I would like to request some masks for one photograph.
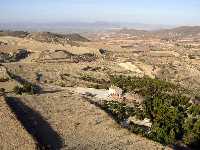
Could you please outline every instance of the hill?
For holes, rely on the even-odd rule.
[[[141,30],[131,29],[122,29],[117,31],[118,34],[128,34],[132,36],[151,36],[155,37],[155,36],[163,38],[168,37],[180,37],[178,38],[185,37],[183,38],[192,37],[200,37],[200,26],[181,26],[183,27],[179,27],[170,29],[164,29],[152,31]]]
[[[47,32],[33,32],[35,33],[30,33],[27,37],[40,41],[47,42],[51,42],[52,40],[55,41],[61,40],[65,40],[70,41],[68,40],[74,41],[85,42],[89,42],[89,40],[84,37],[83,37],[78,34],[62,34]]]
[[[47,32],[35,32],[31,33],[23,31],[2,31],[4,30],[0,31],[0,36],[10,36],[22,38],[28,38],[33,39],[37,41],[51,43],[51,42],[64,45],[65,44],[69,44],[73,46],[81,46],[76,42],[88,42],[90,41],[86,38],[80,35],[75,33],[73,34],[62,34]]]
[[[156,35],[163,36],[168,36],[183,37],[193,37],[200,36],[200,26],[184,26],[175,28],[172,29],[162,30],[154,32]]]
[[[23,38],[30,34],[30,33],[23,31],[11,31],[1,30],[0,32],[0,36],[11,36]]]

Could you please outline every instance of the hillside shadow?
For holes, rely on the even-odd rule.
[[[56,131],[55,132],[46,120],[37,112],[33,110],[33,109],[29,107],[17,98],[13,97],[6,97],[6,102],[15,114],[17,118],[21,123],[27,131],[34,139],[37,143],[37,145],[38,149],[45,150],[58,150],[62,148],[63,142],[62,138],[60,137]]]

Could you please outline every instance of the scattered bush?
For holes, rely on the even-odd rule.
[[[184,131],[184,135],[183,139],[184,143],[195,149],[198,149],[200,146],[200,118],[195,118],[189,117],[189,119],[188,117],[183,125]]]
[[[26,59],[24,58],[28,57],[29,53],[26,49],[18,49],[18,51],[12,54],[1,52],[0,53],[0,62],[4,63],[9,62],[14,62],[18,61],[22,59]]]
[[[17,85],[17,86],[14,87],[13,90],[14,93],[19,94],[21,95],[24,91],[23,87],[21,87]]]
[[[85,54],[75,55],[72,57],[75,63],[76,61],[76,63],[83,62],[90,62],[94,61],[98,58],[96,54],[92,53],[83,53]]]
[[[116,101],[104,101],[103,107],[107,112],[112,114],[113,118],[114,117],[117,122],[119,122],[124,121],[122,120],[129,118],[127,117],[134,116],[136,114],[136,110],[135,109],[131,107],[127,107],[125,103],[120,103]]]
[[[153,79],[152,79],[148,77],[142,77],[144,78],[136,77],[132,77],[128,76],[128,77],[120,75],[121,76],[110,76],[111,82],[113,84],[120,87],[121,88],[126,92],[134,91],[134,92],[139,94],[143,96],[152,95],[154,95],[158,93],[167,93],[165,92],[172,93],[183,93],[187,90],[179,86],[168,82],[163,80]]]
[[[18,85],[14,87],[13,91],[15,92],[13,93],[19,94],[20,94],[20,95],[24,93],[33,94],[37,94],[41,89],[36,85],[29,83],[24,83],[22,86],[18,86]]]
[[[133,132],[139,133],[148,137],[163,144],[173,144],[181,140],[186,144],[190,146],[197,147],[200,145],[200,105],[190,105],[189,101],[191,97],[188,93],[190,93],[190,91],[183,88],[178,85],[173,84],[163,80],[153,79],[146,77],[141,78],[137,77],[117,76],[111,76],[111,83],[121,88],[127,92],[134,92],[144,97],[143,108],[143,116],[150,119],[152,123],[152,128],[151,126],[150,132],[147,133],[143,127],[133,125],[129,127]],[[128,109],[123,105],[119,107],[115,105],[109,106],[111,105],[107,105],[114,110],[116,109],[121,111],[112,111],[112,114],[117,115],[119,119],[127,118],[127,114],[125,110]],[[136,115],[135,109],[132,113]]]
[[[80,79],[86,81],[94,83],[92,86],[93,87],[99,89],[105,89],[109,88],[110,84],[110,81],[108,81],[104,79],[98,79],[94,77],[90,76],[92,75],[85,74],[81,74],[81,75]]]
[[[126,122],[128,118],[132,116],[136,117],[141,120],[143,120],[145,118],[143,110],[137,107],[132,107],[128,106],[127,107],[125,103],[121,103],[116,101],[104,101],[102,105],[102,108],[107,112],[110,114],[111,114],[115,121],[121,124],[122,122],[122,125],[125,120]],[[130,123],[127,127],[130,131],[135,133],[137,134],[141,134],[147,136],[149,131],[149,127],[147,127],[135,124],[134,123]]]
[[[190,113],[193,117],[197,116],[200,116],[200,105],[192,105],[189,109],[189,115]]]

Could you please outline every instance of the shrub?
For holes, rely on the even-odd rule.
[[[137,77],[115,76],[111,76],[111,83],[121,88],[126,91],[130,92],[134,92],[144,97],[143,108],[142,112],[145,117],[149,118],[152,122],[152,126],[148,135],[143,128],[139,129],[141,127],[135,126],[129,127],[133,131],[137,132],[163,144],[172,144],[181,139],[185,144],[193,146],[199,146],[200,136],[200,105],[191,105],[189,102],[191,96],[187,94],[191,92],[183,88],[178,85],[173,84],[163,80],[153,79],[146,77],[141,78]],[[122,117],[127,117],[125,110],[126,106],[121,106],[120,109],[121,111],[116,112],[120,112],[119,119],[124,118]],[[133,114],[136,115],[138,111],[133,110]],[[115,105],[110,108],[120,107]],[[119,113],[113,113],[115,115]]]
[[[102,108],[107,112],[110,114],[111,114],[115,121],[116,121],[121,124],[122,123],[127,119],[132,116],[136,116],[139,119],[143,120],[145,116],[144,115],[143,111],[137,107],[132,107],[128,106],[127,107],[125,103],[121,103],[116,101],[104,101],[102,105]],[[135,133],[138,134],[147,135],[148,131],[149,131],[149,127],[147,127],[139,125],[132,123],[130,123],[129,126],[127,126],[130,131]]]
[[[39,87],[36,85],[34,85],[30,83],[24,83],[21,87],[17,85],[18,86],[15,86],[13,90],[14,92],[14,93],[18,94],[22,95],[21,94],[25,93],[32,94],[36,94],[41,90],[40,87]]]
[[[186,91],[186,89],[182,88],[179,86],[168,82],[163,80],[154,79],[148,78],[150,77],[145,77],[141,78],[137,77],[124,76],[120,75],[121,76],[111,76],[111,83],[117,86],[118,86],[127,92],[133,91],[143,96],[154,95],[158,93],[164,93],[168,92],[175,93],[182,93]]]
[[[139,107],[134,107],[126,106],[126,104],[125,103],[121,103],[116,101],[104,101],[103,106],[104,109],[111,114],[112,114],[112,115],[115,119],[116,120],[119,122],[124,121],[124,119],[128,119],[131,116],[136,116],[141,119],[144,119],[143,111],[138,108]]]
[[[199,117],[200,115],[200,105],[192,105],[189,109],[189,113],[194,117],[198,115]]]
[[[196,119],[198,118],[188,118],[185,122],[183,126],[184,130],[184,135],[183,140],[185,144],[189,145],[194,148],[198,149],[200,146],[200,118]]]
[[[160,142],[164,144],[171,144],[173,143],[182,136],[183,132],[182,130],[182,126],[184,119],[185,115],[178,110],[178,109],[174,107],[170,107],[164,104],[164,105],[158,107],[161,107],[156,109],[158,109],[155,117],[153,121],[153,125],[151,134],[150,136],[155,140]]]
[[[90,75],[86,74],[81,74],[80,79],[86,81],[93,83],[94,83],[91,87],[97,88],[98,89],[102,89],[100,88],[105,89],[109,88],[110,84],[110,81],[108,81],[104,79],[98,79]]]
[[[14,87],[13,92],[17,94],[20,94],[21,95],[24,91],[23,87],[21,87],[17,85],[17,86]]]

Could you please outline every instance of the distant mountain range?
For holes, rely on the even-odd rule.
[[[123,34],[127,34],[135,36],[139,36],[141,35],[146,36],[150,36],[167,37],[196,37],[200,38],[200,26],[180,26],[182,27],[178,27],[170,29],[163,29],[152,31],[141,30],[131,29],[123,29],[116,31],[119,33]]]
[[[192,37],[196,36],[200,37],[200,26],[181,26],[183,27],[179,27],[171,29],[161,30],[156,32],[157,34],[161,36],[161,35],[164,36],[170,35],[185,37]]]
[[[114,29],[127,28],[132,28],[142,30],[155,30],[167,28],[172,28],[172,26],[162,25],[156,25],[139,23],[135,23],[119,22],[60,22],[58,23],[0,23],[0,29],[5,30],[18,30],[37,31],[41,31],[60,32],[79,32],[98,31]]]
[[[110,25],[110,29],[106,29],[110,32],[114,32],[117,34],[128,34],[134,36],[151,36],[155,37],[156,36],[162,38],[171,38],[173,37],[178,38],[185,37],[183,38],[191,37],[196,38],[200,38],[200,26],[185,26],[169,29],[162,29],[150,31],[144,30],[140,30],[128,28],[125,28],[121,29],[120,27],[112,28],[114,27]],[[51,41],[53,38],[54,42],[56,39],[63,39],[71,41],[80,41],[85,42],[89,41],[89,40],[83,37],[78,34],[74,34],[64,33],[68,31],[64,31],[63,34],[62,34],[51,32],[28,32],[24,29],[20,30],[22,31],[16,30],[18,31],[10,30],[4,30],[0,31],[0,36],[6,36],[25,37],[32,38],[38,40],[42,40],[47,41],[47,39]],[[77,30],[73,29],[75,30],[70,32],[77,32]],[[106,25],[102,23],[102,27]],[[107,28],[109,25],[108,23]],[[101,25],[99,24],[98,24],[99,26]],[[78,29],[78,24],[77,27]]]

